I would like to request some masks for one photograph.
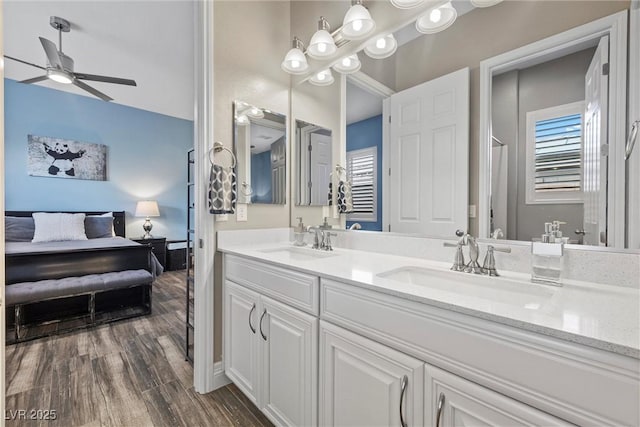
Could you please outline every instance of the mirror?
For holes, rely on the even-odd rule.
[[[328,192],[332,161],[332,134],[331,130],[300,120],[296,120],[296,151],[295,166],[296,186],[296,205],[321,206],[328,205]]]
[[[238,197],[239,203],[280,204],[286,204],[286,153],[287,147],[286,116],[272,111],[255,106],[243,101],[234,101],[234,143],[238,166]]]

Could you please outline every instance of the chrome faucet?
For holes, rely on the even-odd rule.
[[[483,273],[488,275],[496,277],[500,276],[497,271],[495,267],[495,262],[494,251],[497,251],[507,253],[511,253],[511,248],[496,248],[492,245],[488,245],[487,249],[487,253],[484,260],[482,269]]]
[[[337,237],[337,233],[334,233],[327,230],[323,233],[324,237],[322,249],[328,251],[333,251],[332,243],[331,242],[331,238],[332,236]]]
[[[307,229],[308,232],[314,234],[314,242],[312,246],[313,249],[320,249],[324,247],[324,231],[318,227],[314,227],[310,226]]]
[[[476,238],[467,233],[466,237],[467,243],[469,247],[469,255],[470,259],[469,263],[465,267],[464,271],[468,273],[481,274],[483,273],[482,267],[478,263],[479,252],[479,248],[477,243]]]
[[[444,247],[456,247],[456,252],[453,265],[450,270],[457,271],[464,271],[465,267],[465,262],[462,247],[467,244],[467,238],[468,234],[466,234],[461,230],[456,230],[456,236],[461,237],[456,244],[453,244],[448,242],[444,242]]]
[[[505,248],[501,247],[497,248],[492,245],[488,246],[486,255],[482,267],[478,264],[479,252],[479,246],[476,238],[467,233],[465,233],[461,230],[457,230],[455,235],[460,238],[456,244],[444,242],[444,247],[456,247],[456,251],[453,265],[450,270],[457,271],[463,271],[467,273],[482,274],[486,274],[490,276],[499,276],[495,266],[495,262],[494,251],[510,253],[511,249],[507,247]],[[465,261],[462,246],[469,246],[469,262],[465,264]]]

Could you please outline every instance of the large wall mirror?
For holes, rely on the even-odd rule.
[[[318,206],[328,205],[328,194],[332,162],[332,131],[314,124],[296,119],[296,131],[295,170],[296,184],[295,188],[296,194],[295,199],[297,205]]]
[[[287,134],[286,116],[242,101],[234,101],[234,141],[238,164],[238,198],[241,203],[286,204],[286,168]]]

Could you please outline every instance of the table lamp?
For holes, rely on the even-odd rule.
[[[149,217],[160,217],[157,201],[153,200],[146,200],[144,201],[138,201],[136,207],[135,213],[135,217],[145,217],[146,219],[143,225],[143,229],[145,233],[142,238],[147,239],[154,238],[150,233],[153,227]]]

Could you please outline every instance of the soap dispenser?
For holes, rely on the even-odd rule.
[[[564,240],[558,226],[563,222],[557,221],[545,223],[545,228],[540,243],[536,241],[532,242],[532,262],[531,281],[537,283],[548,284],[558,286],[562,286],[561,280],[563,267]]]
[[[297,217],[298,223],[296,227],[294,229],[294,239],[295,237],[294,244],[296,246],[304,246],[305,244],[304,238],[306,233],[305,234],[305,230],[302,217]]]

